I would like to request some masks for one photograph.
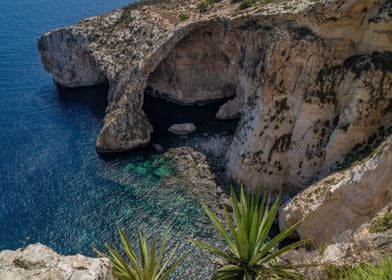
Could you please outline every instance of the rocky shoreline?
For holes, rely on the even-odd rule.
[[[153,128],[143,110],[144,94],[147,88],[155,95],[184,104],[203,102],[224,98],[235,98],[221,108],[219,116],[229,117],[241,112],[240,124],[226,153],[226,171],[231,179],[252,189],[262,186],[267,191],[282,190],[286,193],[296,194],[316,179],[327,175],[338,167],[358,145],[368,146],[375,140],[383,138],[383,130],[388,129],[392,121],[390,106],[391,62],[391,26],[389,1],[342,0],[326,1],[301,0],[258,2],[248,9],[239,10],[238,4],[225,0],[202,12],[197,9],[198,1],[192,0],[180,4],[173,1],[145,2],[114,11],[105,15],[86,19],[75,25],[46,33],[39,40],[39,48],[44,68],[52,74],[55,81],[66,87],[88,86],[107,82],[109,86],[108,106],[103,126],[96,143],[99,151],[125,151],[148,144]],[[186,11],[189,17],[182,21],[178,18]]]
[[[55,81],[65,87],[79,87],[109,83],[108,105],[103,126],[96,140],[97,150],[107,152],[127,151],[149,144],[154,128],[143,109],[147,88],[153,95],[182,104],[196,104],[224,98],[232,98],[220,107],[215,117],[227,119],[241,116],[234,134],[181,136],[181,144],[167,149],[155,145],[164,158],[174,163],[178,175],[162,179],[161,187],[183,187],[200,200],[204,200],[217,212],[226,204],[230,184],[244,185],[249,191],[283,192],[285,196],[295,196],[281,207],[279,221],[281,230],[306,217],[296,234],[302,239],[313,238],[312,250],[292,251],[285,257],[294,263],[303,262],[311,266],[314,262],[341,265],[376,261],[392,252],[391,227],[374,230],[374,223],[391,214],[392,188],[392,140],[392,4],[390,0],[314,0],[256,1],[249,7],[240,10],[239,3],[227,0],[219,1],[200,9],[200,0],[172,1],[146,1],[43,34],[38,41],[42,62],[46,70],[52,74]],[[311,279],[322,279],[325,265],[306,272]]]

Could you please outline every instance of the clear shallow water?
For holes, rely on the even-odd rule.
[[[100,129],[106,103],[106,87],[59,91],[41,65],[36,47],[36,40],[39,35],[54,28],[73,23],[85,17],[102,13],[129,3],[125,0],[66,0],[20,0],[16,1],[0,1],[0,214],[0,249],[14,249],[21,246],[21,241],[28,239],[27,243],[41,242],[64,254],[81,253],[94,256],[93,247],[101,248],[104,241],[117,242],[117,228],[124,228],[130,233],[135,232],[137,225],[156,233],[170,227],[172,240],[183,243],[182,249],[188,248],[187,237],[194,236],[209,238],[210,232],[197,202],[181,189],[163,189],[158,187],[161,177],[173,171],[169,163],[162,161],[160,156],[138,153],[119,156],[99,157],[95,151],[95,138]],[[206,279],[209,271],[207,257],[193,248],[193,253],[180,273],[181,278],[189,279],[189,274],[196,274],[191,279]]]

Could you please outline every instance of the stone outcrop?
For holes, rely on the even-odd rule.
[[[302,239],[311,239],[317,246],[339,241],[342,234],[348,231],[354,231],[374,218],[376,214],[392,202],[392,136],[385,141],[368,158],[354,164],[347,169],[333,174],[314,184],[296,196],[281,208],[279,216],[281,230],[303,219],[303,223],[299,226],[297,232]]]
[[[392,204],[390,203],[376,214],[373,219],[365,223],[355,230],[349,230],[343,233],[337,238],[335,242],[325,244],[314,250],[309,251],[304,249],[287,252],[283,258],[285,262],[289,262],[292,265],[298,265],[302,273],[306,276],[305,279],[331,279],[326,271],[332,264],[336,267],[345,266],[356,266],[365,263],[376,263],[392,255],[392,228],[390,227],[383,230],[375,230],[374,225],[378,220],[383,218],[387,213],[392,214]]]
[[[229,201],[229,197],[220,184],[219,184],[211,165],[207,159],[206,155],[192,147],[177,147],[170,149],[164,153],[164,157],[169,161],[174,163],[177,174],[174,176],[166,177],[161,183],[162,187],[176,188],[174,187],[186,188],[192,195],[205,203],[219,215],[223,217],[223,205]]]
[[[37,243],[28,246],[24,248],[13,251],[9,250],[0,251],[0,279],[5,280],[36,280],[40,279],[53,280],[112,280],[112,268],[109,260],[102,258],[89,258],[81,255],[71,256],[62,256],[58,254],[51,249],[41,244]]]
[[[216,117],[217,119],[226,120],[235,119],[240,117],[242,104],[240,96],[238,95],[233,99],[229,100],[219,108],[218,112],[216,113]]]
[[[173,1],[147,2],[124,8],[102,16],[87,19],[75,25],[44,34],[38,41],[44,66],[61,85],[71,87],[90,85],[106,81],[110,84],[108,106],[103,126],[97,140],[97,148],[101,151],[125,151],[148,143],[153,129],[142,109],[145,89],[152,94],[181,103],[195,103],[229,97],[241,100],[241,120],[227,154],[227,174],[233,179],[251,189],[260,188],[269,191],[282,189],[286,192],[297,192],[316,179],[327,175],[349,156],[389,134],[392,121],[392,39],[391,2],[387,0],[346,0],[318,1],[304,0],[276,1],[267,4],[261,1],[244,10],[238,10],[238,3],[222,0],[203,14],[197,9],[198,1],[179,2]]]

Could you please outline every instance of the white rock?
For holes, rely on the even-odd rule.
[[[61,256],[48,247],[38,243],[27,246],[27,247],[13,251],[9,250],[0,251],[0,280],[66,280],[112,280],[112,267],[110,261],[104,258],[91,258],[80,255],[72,256]]]
[[[181,124],[175,124],[171,125],[168,129],[169,132],[179,135],[185,135],[190,134],[196,131],[196,126],[192,123],[183,123]]]

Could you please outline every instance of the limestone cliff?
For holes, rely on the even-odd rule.
[[[142,109],[144,91],[184,104],[206,101],[226,97],[235,97],[239,108],[230,108],[232,116],[240,110],[241,120],[227,154],[227,172],[232,179],[251,188],[261,187],[266,190],[283,189],[287,192],[297,192],[314,180],[329,173],[349,156],[389,134],[392,121],[392,2],[388,0],[312,0],[256,1],[250,8],[239,10],[239,4],[225,0],[215,3],[204,12],[200,12],[200,1],[192,0],[181,2],[169,0],[165,1],[147,1],[100,16],[87,19],[75,25],[43,34],[38,44],[44,66],[58,83],[67,87],[87,86],[106,82],[110,84],[108,106],[103,126],[96,143],[99,151],[125,151],[148,143],[153,129]]]
[[[370,155],[366,158],[353,164],[344,170],[334,173],[311,186],[296,196],[284,206],[282,208],[279,216],[281,229],[286,228],[300,220],[305,219],[299,227],[297,231],[301,238],[306,239],[311,238],[315,244],[319,245],[328,244],[332,242],[338,242],[342,234],[348,231],[355,231],[362,225],[367,223],[375,217],[378,212],[392,202],[392,137],[389,137]],[[392,249],[392,243],[388,245]]]

